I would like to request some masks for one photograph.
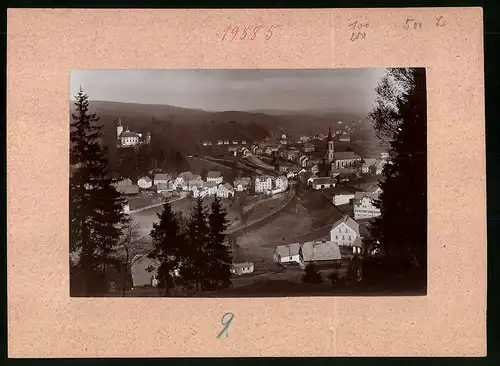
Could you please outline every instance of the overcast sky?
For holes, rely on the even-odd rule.
[[[72,71],[70,79],[70,96],[72,100],[81,86],[89,96],[90,100],[112,101],[147,104],[165,104],[174,106],[212,111],[237,110],[245,111],[254,110],[300,110],[342,108],[350,108],[371,110],[375,99],[374,88],[384,73],[385,69],[324,69],[310,70],[279,70],[80,70]]]

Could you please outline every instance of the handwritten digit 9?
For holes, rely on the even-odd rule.
[[[232,35],[233,33],[233,38],[229,41],[231,42],[235,39],[239,31],[239,27],[237,26],[235,26],[231,31]]]
[[[218,339],[225,333],[227,338],[228,335],[227,330],[234,317],[234,314],[230,312],[229,312],[225,314],[224,314],[221,320],[221,324],[225,326],[224,327],[217,337]],[[225,322],[226,317],[228,318]]]

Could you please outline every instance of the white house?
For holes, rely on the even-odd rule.
[[[189,171],[185,171],[185,172],[180,173],[177,177],[174,182],[174,185],[178,188],[182,188],[183,190],[187,190],[188,188],[188,182],[192,180],[198,179],[202,178],[198,175],[196,175]]]
[[[144,176],[140,178],[139,177],[138,184],[139,187],[144,189],[151,188],[153,183],[151,178],[148,176]]]
[[[355,195],[354,191],[343,189],[339,189],[334,193],[332,197],[332,201],[333,205],[338,206],[344,205],[350,203],[351,200],[354,199],[354,195]]]
[[[298,160],[300,167],[305,167],[303,168],[307,167],[307,163],[309,159],[309,157],[305,155],[303,155],[299,157],[299,162]]]
[[[168,183],[172,178],[170,174],[159,173],[154,176],[154,184],[157,185],[160,183]]]
[[[204,183],[202,179],[198,177],[193,179],[192,179],[188,181],[188,189],[191,189],[192,187],[196,187],[200,188],[204,186]]]
[[[225,183],[219,185],[217,191],[217,197],[226,198],[230,198],[234,196],[234,191],[232,186],[227,183]]]
[[[213,196],[217,195],[218,188],[218,184],[214,182],[207,182],[203,184],[203,188],[206,189],[208,197],[209,196]]]
[[[242,145],[246,145],[246,140],[242,140],[241,143]]]
[[[203,198],[208,196],[208,189],[207,189],[204,187],[199,187],[195,186],[191,188],[191,192],[192,192],[194,198],[202,197]]]
[[[223,145],[223,140],[218,140],[217,143],[217,145]]]
[[[254,264],[251,262],[245,262],[243,263],[233,263],[232,267],[231,268],[231,273],[238,275],[246,274],[251,273],[254,271]]]
[[[283,175],[281,175],[277,177],[275,181],[275,187],[276,189],[285,190],[288,188],[288,178]]]
[[[224,145],[229,145],[230,144],[229,140],[224,140]]]
[[[247,190],[251,183],[251,179],[247,177],[242,177],[244,178],[239,178],[234,180],[233,184],[235,191],[241,192]]]
[[[274,252],[273,257],[273,261],[280,264],[287,265],[293,264],[298,264],[302,268],[306,267],[305,266],[300,243],[294,243],[292,244],[277,246]]]
[[[302,244],[302,254],[304,262],[316,262],[327,261],[340,260],[341,258],[340,248],[336,243],[332,241],[323,240],[321,241],[312,241],[306,242]]]
[[[313,178],[311,185],[314,190],[318,190],[328,188],[334,188],[336,183],[335,179],[331,177],[322,177],[314,179]]]
[[[367,158],[369,159],[364,159],[364,162],[361,169],[363,173],[367,174],[372,172],[377,175],[378,175],[382,174],[383,168],[386,162],[385,160],[379,159]]]
[[[217,184],[221,184],[223,181],[223,176],[221,172],[219,171],[209,171],[207,175],[207,182],[213,182]]]
[[[350,217],[346,215],[335,223],[332,227],[330,231],[330,241],[340,246],[352,247],[354,253],[361,253],[361,239],[359,229],[359,224]]]
[[[259,193],[267,191],[272,189],[273,188],[272,179],[270,176],[264,175],[255,178],[255,192]]]
[[[131,147],[136,146],[139,144],[139,140],[140,138],[139,134],[135,132],[131,132],[127,127],[126,131],[122,132],[119,136],[119,140],[121,145],[125,147]]]
[[[354,209],[354,217],[357,221],[357,219],[364,219],[377,217],[381,215],[380,209],[374,206],[374,201],[378,198],[378,194],[373,193],[361,192],[356,192],[353,205]]]

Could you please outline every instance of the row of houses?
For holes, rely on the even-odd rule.
[[[188,171],[184,171],[174,178],[169,173],[160,173],[155,175],[154,178],[147,176],[140,177],[135,185],[128,177],[115,184],[116,189],[121,193],[127,195],[138,194],[140,189],[150,190],[155,189],[157,193],[167,193],[179,190],[193,193],[193,197],[200,197],[215,196],[225,198],[230,198],[234,196],[235,192],[242,192],[248,190],[252,184],[251,178],[247,177],[242,177],[235,179],[232,185],[224,181],[223,174],[219,171],[208,171],[205,182],[200,175]],[[288,178],[283,175],[276,177],[266,175],[255,177],[254,185],[256,193],[269,193],[273,194],[285,191],[288,187]]]
[[[301,243],[295,243],[277,246],[273,255],[273,261],[279,264],[287,266],[290,265],[297,265],[301,268],[305,268],[305,265],[311,262],[323,264],[340,260],[343,257],[341,253],[343,249],[347,252],[354,254],[361,253],[362,245],[362,241],[358,223],[350,217],[346,215],[332,225],[328,239],[312,241],[308,241]]]
[[[202,145],[204,146],[221,145],[245,145],[247,144],[246,140],[220,140],[214,141],[212,144],[212,141],[206,140],[207,141],[202,141]]]

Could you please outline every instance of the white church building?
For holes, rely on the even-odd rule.
[[[119,118],[117,126],[117,147],[134,147],[138,146],[142,144],[149,144],[151,141],[151,134],[148,132],[144,137],[142,133],[133,132],[129,130],[128,125],[125,130],[125,132],[121,120]]]

